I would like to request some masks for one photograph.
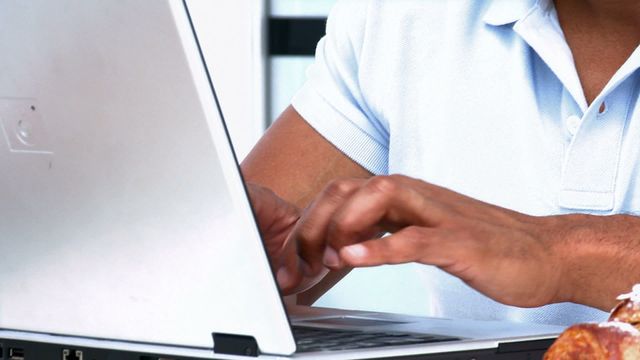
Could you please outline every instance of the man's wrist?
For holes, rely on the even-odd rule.
[[[582,262],[580,248],[580,241],[584,236],[586,231],[584,227],[588,222],[584,215],[573,214],[571,215],[562,215],[546,217],[547,223],[547,230],[546,234],[553,258],[558,262],[556,265],[560,272],[559,282],[554,302],[576,302],[576,298],[582,297],[575,293],[580,291],[582,281],[580,275]]]
[[[549,216],[549,242],[552,250],[560,261],[559,269],[561,269],[560,282],[555,302],[570,302],[583,304],[609,311],[615,304],[616,296],[630,289],[633,283],[640,281],[640,269],[632,260],[640,242],[636,234],[640,234],[640,218],[623,215],[601,216],[577,214]],[[636,249],[631,248],[630,244],[636,244]]]

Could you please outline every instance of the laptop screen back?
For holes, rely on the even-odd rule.
[[[257,231],[224,126],[182,1],[39,0],[29,1],[8,0],[0,3],[0,146],[0,328],[141,342],[212,348],[212,332],[253,335],[264,353],[290,354],[295,348],[285,313]]]

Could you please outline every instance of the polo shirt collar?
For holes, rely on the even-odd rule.
[[[498,26],[513,24],[513,29],[538,55],[557,76],[582,110],[586,111],[587,105],[578,75],[575,69],[572,53],[566,41],[562,30],[558,21],[553,0],[492,0],[483,17],[483,21],[490,26]]]
[[[498,26],[510,24],[516,22],[526,16],[537,3],[547,3],[552,0],[492,0],[492,1],[488,9],[484,15],[483,20],[487,25]]]

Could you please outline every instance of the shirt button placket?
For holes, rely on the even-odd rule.
[[[602,97],[589,108],[581,118],[574,115],[566,117],[564,125],[567,132],[571,134],[571,141],[567,151],[563,169],[561,190],[559,196],[559,205],[567,209],[605,212],[614,210],[616,205],[616,182],[621,153],[622,142],[626,124],[629,116],[628,110],[630,105],[624,106],[609,96],[606,100]],[[635,85],[634,81],[625,81],[611,91],[610,96],[616,96],[628,104],[628,94],[633,93]]]

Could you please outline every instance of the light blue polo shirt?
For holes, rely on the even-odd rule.
[[[636,50],[591,105],[587,105],[574,64],[551,1],[519,0],[476,1],[472,0],[343,0],[336,5],[329,18],[326,37],[318,44],[315,63],[308,69],[308,80],[292,101],[294,108],[322,135],[353,160],[376,174],[398,173],[416,177],[490,203],[532,215],[545,215],[581,212],[597,214],[640,213],[640,111],[638,105],[640,50]],[[501,305],[481,295],[457,279],[433,267],[416,264],[356,270],[321,299],[317,305],[400,312],[431,316],[524,321],[559,324],[605,319],[605,312],[573,304],[556,304],[534,309],[522,309]]]

